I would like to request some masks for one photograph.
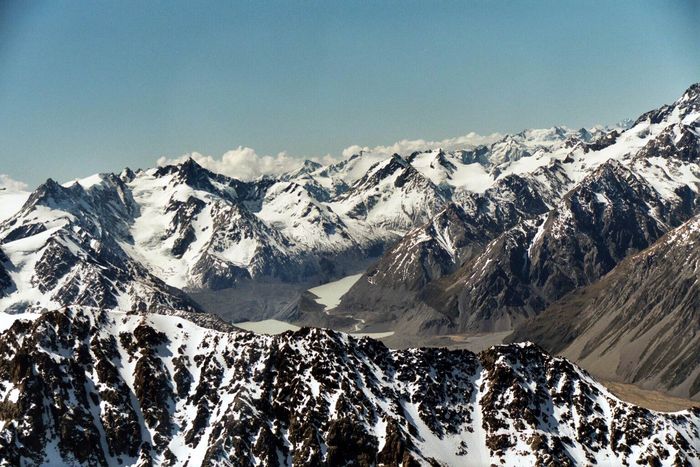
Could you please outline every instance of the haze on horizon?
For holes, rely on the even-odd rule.
[[[48,177],[67,180],[99,172],[153,166],[159,157],[173,158],[195,151],[217,157],[235,147],[254,148],[258,155],[285,153],[290,157],[338,156],[350,145],[382,146],[404,139],[442,140],[475,131],[483,135],[562,125],[577,127],[613,123],[674,100],[690,84],[700,80],[699,7],[693,0],[658,3],[635,1],[440,2],[439,6],[420,2],[387,2],[377,5],[342,2],[254,2],[210,3],[205,7],[180,1],[164,4],[133,2],[9,2],[0,5],[0,172],[34,186]]]

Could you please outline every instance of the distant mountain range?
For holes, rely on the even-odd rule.
[[[500,139],[492,144],[449,153],[437,150],[407,156],[364,153],[327,167],[309,161],[292,173],[245,182],[208,171],[191,159],[181,164],[134,172],[127,168],[119,174],[100,174],[61,185],[50,179],[35,190],[23,204],[7,210],[0,228],[0,246],[7,260],[2,265],[10,279],[2,291],[1,307],[22,312],[71,304],[127,309],[143,309],[161,305],[184,309],[197,308],[179,291],[228,289],[252,281],[319,283],[362,269],[411,230],[432,220],[450,206],[479,206],[487,211],[474,227],[491,222],[491,236],[525,217],[548,210],[539,191],[555,198],[569,183],[546,168],[550,155],[566,146],[605,137],[601,129],[576,131],[554,128],[547,130],[532,130]],[[528,183],[515,173],[541,166],[542,177],[555,177],[542,183],[533,200],[513,200],[515,193]]]
[[[393,246],[343,298],[338,313],[351,311],[368,324],[390,322],[395,331],[418,334],[453,334],[461,332],[507,331],[523,326],[512,339],[533,339],[553,351],[571,350],[568,354],[598,374],[698,399],[700,395],[700,359],[697,351],[700,328],[700,305],[696,247],[679,242],[668,242],[667,238],[685,238],[698,221],[700,180],[700,85],[693,85],[676,103],[645,114],[624,132],[613,131],[591,143],[569,141],[539,156],[549,162],[527,173],[500,176],[491,188],[437,214],[431,221],[409,232]],[[656,260],[646,268],[631,269],[623,260],[646,250]],[[646,291],[642,296],[617,294],[621,288]],[[667,274],[664,286],[649,279]],[[574,333],[561,333],[566,325],[578,330]],[[581,305],[591,314],[582,320]],[[654,252],[665,251],[665,263]],[[611,284],[612,277],[618,278],[614,288]],[[675,283],[685,274],[689,279]]]

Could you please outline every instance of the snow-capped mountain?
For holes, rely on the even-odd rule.
[[[62,185],[50,180],[38,188],[21,208],[0,225],[1,248],[7,257],[4,267],[15,283],[12,288],[3,287],[4,307],[26,308],[81,304],[128,309],[160,303],[190,310],[193,304],[169,302],[166,297],[183,295],[176,289],[191,288],[220,289],[236,285],[239,281],[267,277],[288,281],[303,280],[332,270],[332,262],[346,260],[352,256],[367,256],[382,249],[383,241],[397,236],[384,231],[368,237],[362,220],[348,219],[347,225],[328,205],[319,201],[301,185],[291,181],[263,179],[248,183],[211,173],[189,159],[186,163],[135,173],[127,169],[120,175],[102,174]],[[66,293],[66,287],[76,290],[71,294]]]
[[[648,247],[665,233],[699,212],[700,168],[700,85],[693,85],[675,103],[644,115],[625,131],[614,131],[597,135],[567,135],[562,144],[542,145],[527,155],[500,151],[492,163],[491,174],[499,173],[494,184],[482,193],[472,193],[458,203],[467,216],[452,216],[448,230],[440,213],[428,223],[412,231],[386,253],[343,298],[340,311],[353,310],[369,323],[386,321],[382,310],[390,310],[403,329],[421,333],[507,330],[542,311],[550,304],[572,290],[595,282],[626,257]],[[556,137],[560,132],[550,131],[542,140]],[[465,233],[472,236],[465,244]]]
[[[542,311],[545,306],[574,289],[595,282],[629,254],[645,249],[671,227],[694,213],[682,199],[677,203],[666,202],[645,180],[616,161],[608,161],[599,167],[564,196],[557,207],[538,221],[524,221],[505,232],[487,246],[482,254],[465,264],[449,280],[460,283],[460,287],[448,286],[458,297],[451,301],[444,292],[433,296],[426,294],[426,299],[439,310],[450,316],[461,329],[502,330],[512,329],[515,324]]]
[[[482,190],[499,192],[488,196],[488,222],[506,226],[522,216],[519,197],[524,191],[499,189],[519,176],[507,175],[509,163],[518,164],[529,154],[535,159],[580,137],[580,133],[559,128],[543,131],[530,131],[500,139],[491,145],[449,152],[434,149],[405,156],[366,152],[327,167],[307,161],[300,169],[276,178],[264,177],[248,183],[208,171],[191,159],[184,163],[135,172],[127,168],[120,174],[100,174],[63,184],[49,180],[27,197],[16,196],[4,211],[0,232],[0,248],[4,253],[1,307],[19,311],[77,304],[134,310],[162,305],[175,308],[196,309],[181,290],[216,290],[235,287],[245,281],[324,282],[344,272],[356,272],[411,230],[431,220],[451,203],[470,204],[468,216],[485,217],[474,210],[484,209],[484,201],[473,196]],[[551,197],[570,182],[541,175],[521,183],[538,185],[542,196]],[[534,200],[536,213],[543,211],[546,201]],[[557,172],[543,168],[537,172]],[[455,266],[442,266],[446,272]]]
[[[558,162],[539,168],[529,177],[512,174],[503,177],[483,193],[468,193],[448,205],[427,223],[410,231],[377,262],[343,299],[343,307],[356,313],[365,310],[383,310],[397,308],[397,299],[404,300],[408,306],[415,300],[413,293],[418,292],[433,281],[454,272],[464,263],[482,252],[486,245],[505,230],[526,219],[531,219],[546,213],[571,183]]]
[[[213,320],[196,326],[189,318],[202,319],[202,314],[165,315],[116,312],[74,306],[37,315],[3,315],[0,337],[0,456],[7,465],[430,465],[700,465],[700,413],[697,409],[671,414],[650,411],[620,401],[578,367],[564,359],[552,357],[530,343],[496,346],[477,355],[465,350],[424,349],[390,350],[378,342],[320,329],[307,329],[272,337],[235,330]]]
[[[363,220],[371,224],[385,228],[391,231],[403,232],[415,225],[424,223],[438,211],[446,202],[448,195],[401,156],[394,154],[390,159],[379,162],[370,168],[367,173],[334,201],[333,206],[338,212],[350,218]]]
[[[90,178],[94,185],[75,184],[65,187],[50,179],[33,193],[18,212],[0,224],[2,263],[5,279],[0,295],[0,307],[5,311],[18,312],[41,308],[50,308],[75,303],[108,308],[144,309],[161,306],[187,310],[196,308],[183,292],[167,285],[126,253],[119,241],[130,239],[129,221],[139,209],[121,178],[112,175]]]

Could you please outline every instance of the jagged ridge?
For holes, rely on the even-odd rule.
[[[100,465],[112,464],[203,465],[456,465],[464,463],[522,465],[570,465],[586,463],[633,465],[640,462],[658,465],[700,465],[696,447],[700,441],[700,414],[697,410],[671,414],[656,413],[621,402],[574,365],[561,358],[551,357],[532,344],[499,346],[479,354],[439,349],[390,350],[372,339],[357,339],[331,331],[308,328],[274,337],[202,328],[180,317],[151,314],[143,315],[71,307],[27,319],[4,318],[7,329],[0,334],[0,456],[6,463]]]

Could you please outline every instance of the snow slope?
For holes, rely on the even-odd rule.
[[[22,205],[26,202],[30,195],[30,193],[25,191],[20,191],[5,189],[0,189],[0,222],[1,222],[9,218],[21,209]]]

